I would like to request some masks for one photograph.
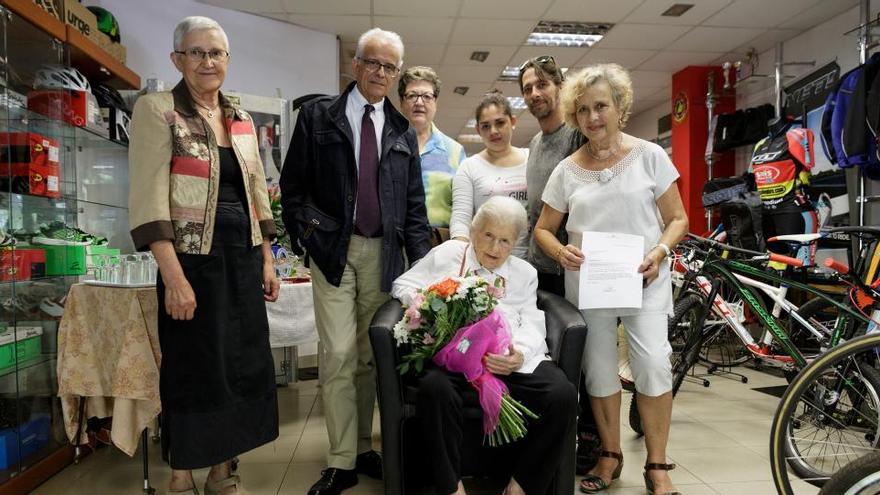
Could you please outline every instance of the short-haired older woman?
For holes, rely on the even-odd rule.
[[[576,412],[576,392],[563,373],[547,356],[545,318],[536,305],[537,271],[525,261],[510,255],[520,233],[527,228],[527,215],[521,203],[509,197],[492,197],[482,204],[471,222],[470,241],[452,240],[436,247],[415,266],[395,280],[391,294],[407,305],[418,289],[449,276],[458,276],[469,272],[484,277],[491,285],[500,277],[507,293],[497,306],[510,325],[512,341],[508,354],[486,356],[487,368],[508,385],[512,396],[541,417],[529,423],[526,437],[515,444],[517,454],[511,479],[505,491],[509,495],[546,493],[562,457],[561,445],[565,434],[574,424]],[[464,494],[460,468],[462,432],[461,392],[470,386],[463,377],[429,365],[420,380],[417,405],[432,466],[435,487],[438,494]]]
[[[637,393],[637,404],[643,421],[647,454],[644,476],[648,492],[659,494],[675,493],[667,471],[675,466],[666,462],[665,451],[668,438],[672,405],[670,347],[666,337],[667,315],[672,309],[670,272],[667,258],[676,244],[687,232],[688,222],[676,183],[679,175],[665,151],[657,145],[621,132],[631,113],[633,94],[631,79],[625,69],[615,64],[593,65],[567,77],[561,93],[561,106],[567,124],[578,129],[589,141],[561,162],[551,175],[542,196],[544,206],[535,228],[536,240],[544,252],[558,260],[566,272],[566,298],[578,305],[578,281],[584,256],[580,248],[584,231],[635,234],[644,237],[644,259],[639,268],[645,284],[641,309],[615,308],[582,310],[588,329],[584,356],[586,384],[603,447],[598,464],[581,482],[580,491],[593,494],[606,489],[620,476],[623,459],[620,446],[620,387],[616,346],[618,318],[622,320],[626,332]],[[555,236],[566,214],[569,244],[563,246]]]
[[[138,250],[150,249],[158,262],[160,276],[157,282],[159,339],[162,355],[160,375],[163,445],[173,470],[168,493],[198,494],[190,470],[211,466],[203,491],[210,495],[243,493],[240,478],[232,473],[230,459],[278,437],[278,411],[265,302],[277,300],[279,285],[275,275],[269,243],[275,232],[253,120],[220,93],[229,63],[229,41],[219,23],[206,17],[186,17],[176,26],[171,60],[183,78],[172,91],[145,95],[137,100],[133,113],[129,154],[131,181],[129,208],[133,242]]]
[[[402,112],[416,131],[421,162],[422,176],[428,220],[433,230],[432,239],[435,245],[449,239],[449,227],[452,204],[452,179],[461,162],[466,156],[463,146],[439,130],[434,123],[440,92],[441,82],[439,76],[431,67],[415,66],[407,69],[401,74],[398,85],[398,93]]]

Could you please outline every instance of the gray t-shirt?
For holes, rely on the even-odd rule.
[[[542,195],[548,179],[555,168],[564,158],[572,154],[585,142],[585,138],[578,130],[563,124],[555,131],[549,134],[539,133],[534,136],[529,145],[529,155],[526,170],[528,209],[531,236],[529,246],[527,260],[541,273],[561,274],[562,270],[556,261],[544,253],[537,244],[534,237],[534,228],[543,207]],[[567,241],[567,235],[563,224],[557,231],[557,237],[564,245]]]

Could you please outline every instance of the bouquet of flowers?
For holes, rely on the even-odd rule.
[[[463,277],[450,277],[418,291],[406,309],[403,318],[394,326],[394,336],[398,346],[409,344],[411,351],[403,357],[399,369],[402,375],[410,371],[421,372],[426,358],[452,372],[461,372],[477,391],[483,411],[483,428],[490,445],[497,446],[520,439],[526,435],[525,418],[538,418],[529,409],[511,397],[505,384],[484,367],[483,358],[487,353],[500,354],[507,349],[511,338],[510,331],[502,314],[494,309],[498,300],[504,297],[504,286],[491,285],[482,277],[467,275]]]

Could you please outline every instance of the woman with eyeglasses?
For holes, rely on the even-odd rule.
[[[407,69],[400,76],[398,88],[402,112],[416,132],[418,140],[425,200],[429,224],[432,228],[432,241],[435,246],[449,238],[449,227],[452,204],[452,180],[461,162],[466,156],[463,146],[439,130],[434,123],[441,82],[437,74],[431,67],[415,66]]]
[[[463,160],[453,180],[453,194],[452,215],[450,223],[450,236],[455,239],[469,241],[469,226],[475,213],[485,201],[494,196],[506,196],[516,199],[526,208],[527,201],[526,169],[529,149],[513,147],[511,142],[517,119],[513,114],[509,101],[497,90],[485,95],[477,107],[475,113],[476,129],[486,147],[482,152]],[[529,232],[525,229],[520,234],[511,254],[520,258],[525,258],[528,246]]]
[[[160,379],[162,441],[172,469],[168,493],[199,494],[190,470],[211,466],[203,490],[208,495],[244,494],[239,476],[234,475],[231,459],[278,437],[278,414],[273,361],[270,348],[265,301],[276,301],[279,289],[269,243],[276,234],[252,118],[220,93],[229,63],[229,42],[219,23],[206,17],[186,17],[176,26],[171,60],[183,78],[172,91],[149,94],[137,99],[133,114],[129,152],[131,182],[129,206],[132,237],[137,250],[151,250],[160,267],[157,282],[159,340],[162,356]]]

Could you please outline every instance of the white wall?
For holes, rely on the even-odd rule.
[[[173,30],[184,16],[201,15],[213,18],[222,25],[230,40],[231,62],[223,90],[256,95],[292,99],[310,93],[337,94],[339,73],[336,35],[322,33],[279,21],[187,0],[151,0],[147,1],[115,0],[89,0],[87,4],[101,5],[111,11],[118,20],[123,44],[127,47],[127,65],[141,76],[143,85],[148,78],[156,78],[174,84],[181,78],[168,57],[173,48]]]
[[[636,137],[648,140],[652,140],[658,137],[658,120],[671,112],[671,100],[648,109],[631,118],[626,128],[626,132]],[[634,98],[638,98],[638,94],[636,94]]]

